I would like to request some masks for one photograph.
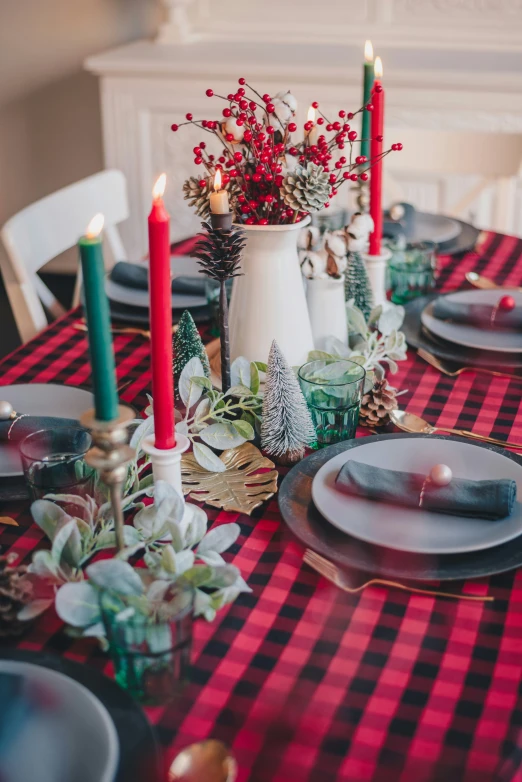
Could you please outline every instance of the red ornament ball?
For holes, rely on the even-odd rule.
[[[247,225],[252,225],[256,223],[256,221],[254,217],[252,216],[246,219],[248,220],[245,221]]]
[[[243,136],[244,141],[249,142],[251,141],[253,136],[252,131],[248,130],[246,130]]]
[[[249,105],[248,101],[243,98],[243,99],[240,100],[239,105],[239,106],[243,111],[247,109]]]
[[[231,109],[227,107],[228,108],[223,109],[223,116],[227,118],[231,117],[232,113]]]
[[[355,158],[355,162],[357,165],[361,165],[367,162],[367,160],[366,156],[362,155],[360,155]]]
[[[196,157],[194,161],[195,164],[197,165],[201,165],[203,163],[203,159],[200,157]]]
[[[341,119],[342,118],[346,117],[346,111],[341,109],[338,113],[338,115]]]
[[[266,131],[268,135],[272,135],[275,133],[275,129],[273,126],[269,125],[268,127],[267,125]]]
[[[249,104],[249,108],[252,110],[250,111],[255,111],[257,107],[257,105],[254,101],[250,101]]]
[[[289,133],[290,132],[295,132],[297,129],[297,125],[294,123],[290,123],[288,126]]]
[[[207,183],[205,179],[201,179],[200,181],[199,179],[199,185],[201,188],[205,187]]]
[[[171,130],[174,132],[178,131],[179,127],[178,124],[172,124],[171,126]]]
[[[211,90],[210,88],[206,90],[206,96],[209,97],[213,97],[214,93],[212,89]]]
[[[380,143],[384,142],[383,141],[383,136],[381,135],[377,135],[375,138],[376,141]]]
[[[243,156],[241,152],[238,151],[234,153],[234,160],[238,162],[239,162],[242,160]]]
[[[378,84],[377,83],[374,87],[374,91],[377,93],[381,93],[383,90],[382,85]]]
[[[499,300],[498,304],[498,308],[500,311],[509,312],[516,308],[516,302],[514,298],[509,295],[505,295]]]
[[[268,219],[264,218],[263,218],[258,221],[258,225],[268,225]]]
[[[319,117],[317,120],[317,125],[323,125],[325,121],[323,117]]]
[[[351,141],[355,141],[357,138],[357,132],[352,130],[353,131],[350,131],[348,135],[348,139]]]
[[[362,172],[364,173],[360,174],[360,179],[363,181],[367,181],[368,179],[368,174],[366,172]]]
[[[345,179],[349,179],[351,178],[351,174],[347,171],[343,172],[343,178]]]
[[[194,116],[190,113],[188,113],[186,114],[186,118],[188,121],[192,121],[193,117]]]
[[[245,90],[243,88],[239,88],[237,92],[237,93],[239,96],[243,96],[245,94]]]
[[[352,112],[349,112],[347,115],[347,119],[349,120],[353,119],[354,115]]]
[[[257,183],[259,183],[260,182],[262,178],[261,174],[257,173],[256,173],[252,176],[252,180]]]
[[[356,173],[352,173],[351,175],[350,173],[350,180],[355,182],[356,181],[358,180],[358,175]]]
[[[262,96],[262,100],[266,103],[270,103],[271,99],[271,96],[267,93],[266,93]]]
[[[325,209],[330,207],[330,203],[329,202],[325,202],[324,207]]]
[[[275,108],[274,104],[269,102],[266,106],[266,110],[269,114],[274,113],[275,109]]]
[[[295,211],[290,208],[289,208],[285,211],[285,215],[289,218],[293,217]]]
[[[240,77],[238,80],[238,82],[240,85],[244,85],[246,83],[246,79],[244,77]]]
[[[233,134],[229,133],[225,135],[227,136],[225,137],[228,142],[232,142],[234,141],[234,137]]]
[[[205,149],[206,147],[206,143],[203,141],[199,143],[199,147],[202,149]]]

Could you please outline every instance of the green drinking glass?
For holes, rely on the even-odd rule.
[[[345,440],[352,439],[355,435],[363,391],[366,372],[363,367],[355,362],[344,359],[313,360],[305,364],[298,370],[298,377],[301,389],[308,405],[316,431],[317,437],[316,447],[322,447]]]
[[[99,596],[100,607],[109,645],[109,651],[114,666],[116,681],[137,700],[146,705],[159,705],[170,701],[181,693],[189,679],[193,618],[193,591],[173,584],[169,591],[168,600],[159,600],[154,604],[149,603],[144,609],[143,602],[145,598],[128,596],[108,590],[101,592]]]
[[[409,243],[402,249],[392,249],[393,254],[389,264],[389,283],[391,291],[391,301],[397,304],[404,304],[420,296],[424,296],[434,289],[436,276],[436,247],[435,243],[428,241],[413,243]]]

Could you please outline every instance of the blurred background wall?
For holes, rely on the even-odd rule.
[[[157,30],[161,12],[158,0],[0,0],[0,226],[10,216],[33,201],[103,168],[103,159],[98,80],[82,68],[87,56],[136,39],[152,36]]]

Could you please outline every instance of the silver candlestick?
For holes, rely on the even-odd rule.
[[[122,501],[122,495],[127,473],[127,466],[135,459],[135,450],[129,447],[127,427],[134,418],[134,412],[128,407],[120,405],[118,409],[119,414],[117,418],[111,421],[101,421],[95,418],[95,410],[89,410],[81,416],[80,421],[81,425],[90,430],[94,445],[87,453],[85,457],[86,463],[98,471],[101,481],[108,486],[114,521],[117,549],[121,550],[125,547],[124,536],[124,525]]]

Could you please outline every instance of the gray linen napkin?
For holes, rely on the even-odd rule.
[[[517,331],[522,329],[522,307],[516,307],[509,312],[497,310],[492,326],[491,321],[493,306],[482,304],[469,304],[453,302],[443,296],[436,299],[433,309],[434,318],[485,328],[490,328]],[[499,292],[499,299],[503,296]]]
[[[24,415],[16,421],[9,420],[0,422],[0,442],[19,442],[30,434],[43,429],[52,429],[68,427],[74,427],[81,428],[78,420],[53,417]]]
[[[142,290],[148,290],[148,269],[144,266],[138,265],[134,263],[120,261],[115,264],[110,274],[110,279],[115,282],[125,287]],[[205,279],[202,274],[201,277],[177,276],[172,281],[172,292],[174,293],[198,296],[205,296]]]
[[[475,481],[454,477],[450,484],[442,487],[426,482],[422,506],[424,510],[472,518],[491,520],[503,519],[511,514],[516,498],[516,481],[507,479]],[[346,493],[376,501],[409,507],[419,507],[420,495],[426,476],[418,474],[373,467],[350,459],[341,468],[336,479],[336,487]]]

